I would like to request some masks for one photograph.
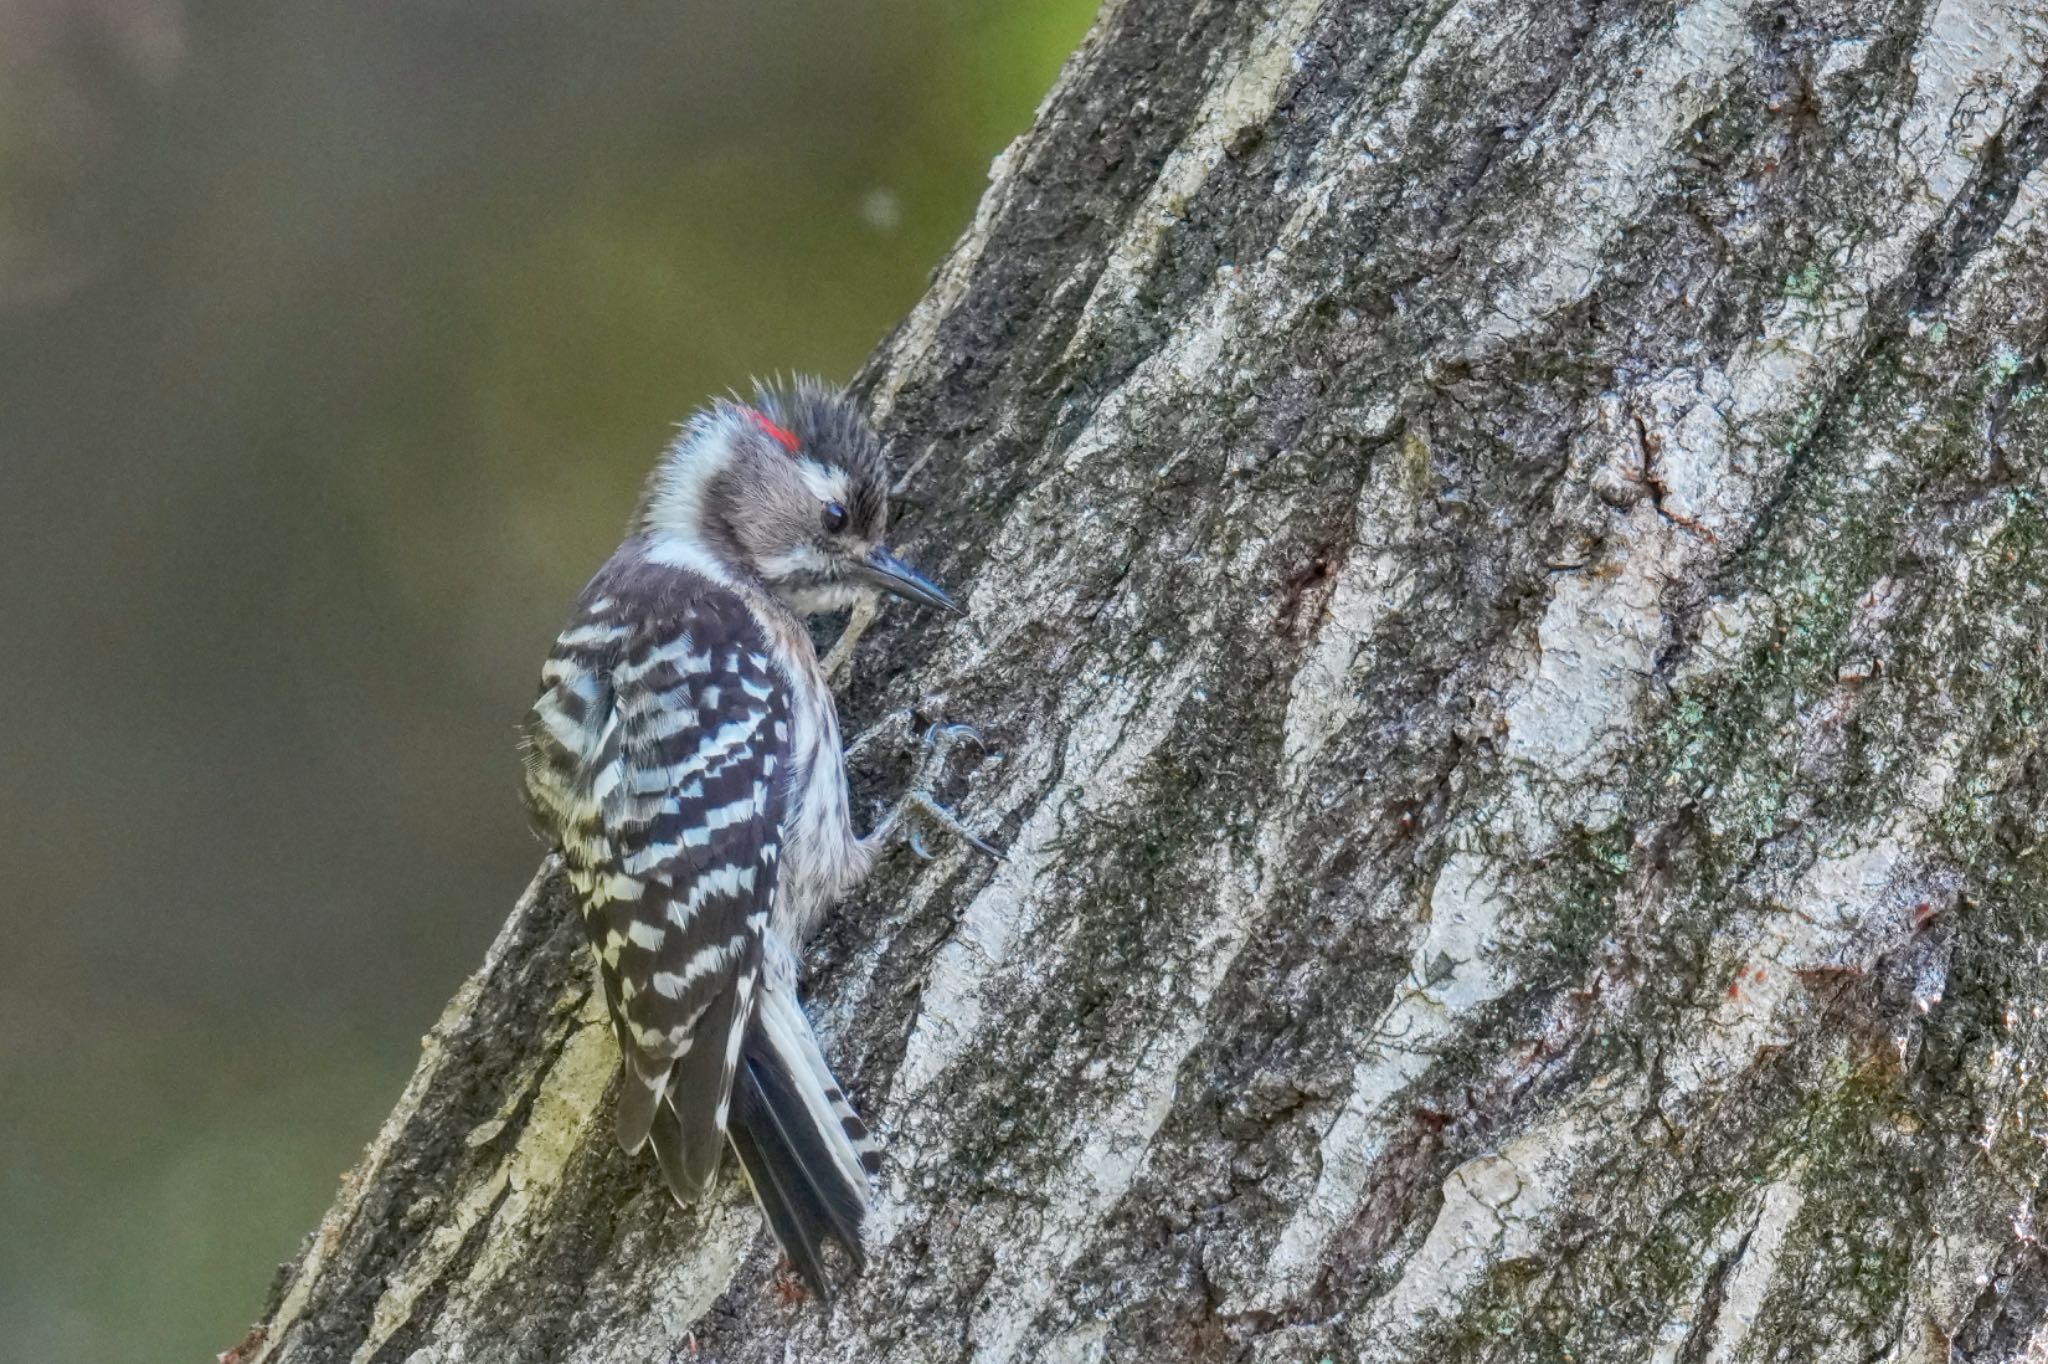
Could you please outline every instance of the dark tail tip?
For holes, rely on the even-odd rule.
[[[866,1266],[860,1235],[867,1190],[851,1186],[790,1074],[764,1044],[750,1036],[734,1085],[728,1135],[771,1229],[799,1277],[823,1307],[829,1307],[835,1293],[825,1257],[825,1246],[836,1242],[858,1271]]]

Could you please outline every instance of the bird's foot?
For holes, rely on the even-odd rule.
[[[840,635],[821,663],[821,667],[828,683],[834,683],[849,663],[853,650],[880,612],[876,599],[864,598],[854,606]]]
[[[973,832],[953,813],[922,790],[913,790],[905,794],[902,802],[981,853],[997,861],[1005,860],[1003,852]],[[925,846],[923,828],[913,826],[908,839],[912,852],[922,860],[932,860],[936,855]]]
[[[936,856],[926,847],[924,821],[937,826],[986,856],[999,861],[1005,858],[1003,852],[970,829],[959,817],[935,798],[931,791],[942,781],[953,747],[967,741],[987,755],[987,746],[978,730],[969,724],[933,724],[926,729],[921,743],[925,752],[912,787],[890,810],[871,838],[880,845],[909,817],[921,817],[921,822],[912,822],[908,842],[913,854],[926,861]]]

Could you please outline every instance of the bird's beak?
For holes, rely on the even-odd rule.
[[[855,570],[856,574],[866,581],[890,593],[918,603],[933,606],[957,615],[966,615],[965,610],[946,592],[883,546],[877,546]]]

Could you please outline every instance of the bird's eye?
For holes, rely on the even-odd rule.
[[[848,514],[843,505],[836,501],[827,504],[824,509],[822,518],[824,530],[829,534],[836,534],[844,530],[848,522]]]

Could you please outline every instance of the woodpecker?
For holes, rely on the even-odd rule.
[[[651,475],[628,536],[585,589],[543,667],[539,695],[521,731],[526,793],[537,824],[558,846],[581,911],[622,1058],[615,1136],[629,1153],[651,1142],[667,1188],[686,1206],[711,1189],[724,1144],[731,1144],[771,1230],[807,1286],[830,1303],[824,1247],[836,1241],[858,1271],[866,1262],[860,1234],[880,1150],[833,1077],[796,993],[800,949],[827,908],[867,874],[902,805],[868,838],[855,835],[836,706],[802,617],[891,594],[960,615],[956,601],[887,548],[888,474],[881,443],[844,395],[812,380],[757,390],[751,403],[721,399],[691,418]],[[963,834],[967,831],[920,791],[905,800]]]

